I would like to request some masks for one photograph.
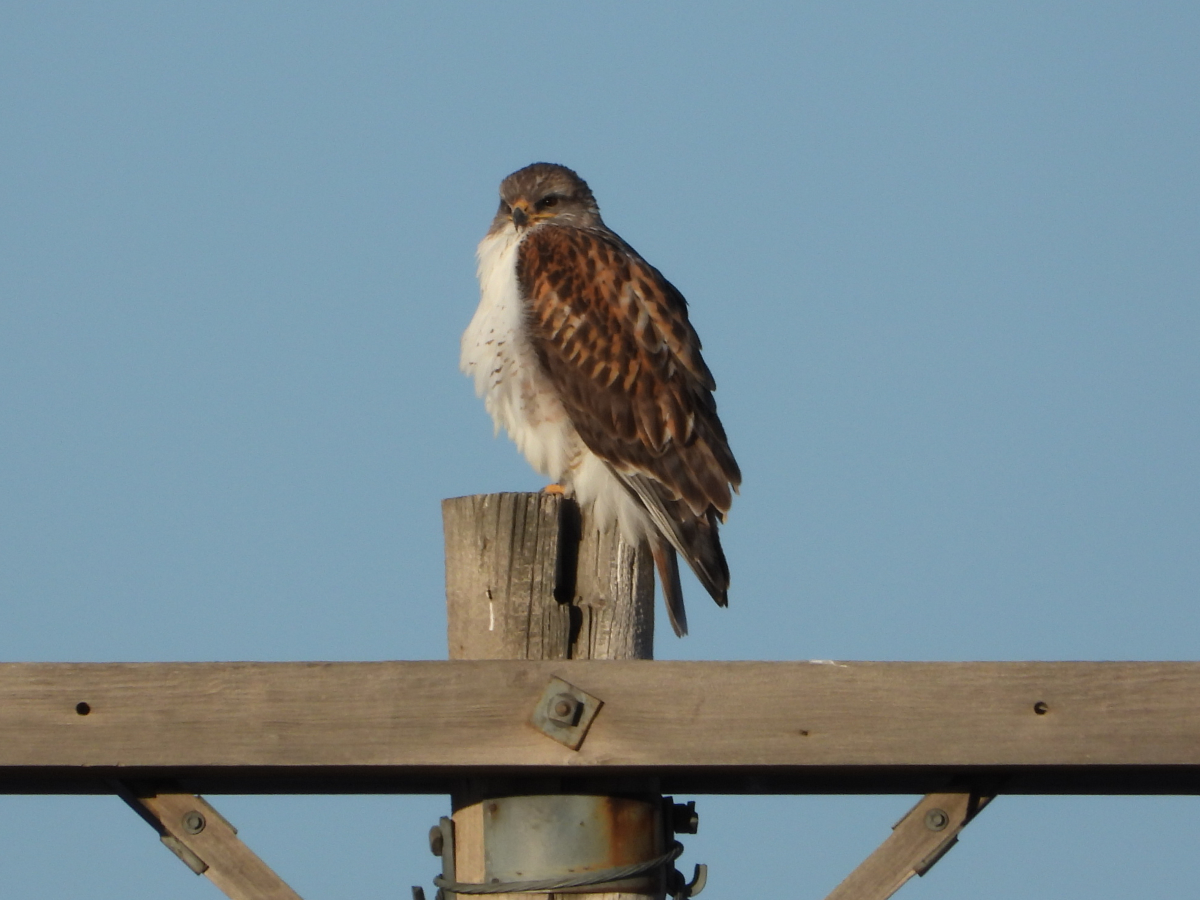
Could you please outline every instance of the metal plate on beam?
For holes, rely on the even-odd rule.
[[[545,735],[574,750],[578,750],[603,702],[597,698],[558,677],[552,677],[533,712],[531,723]]]

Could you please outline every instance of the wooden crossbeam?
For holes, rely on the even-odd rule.
[[[555,776],[583,786],[587,780],[653,774],[667,793],[930,793],[954,783],[989,786],[1001,782],[1004,793],[1200,793],[1200,663],[878,663],[575,661],[456,661],[446,662],[300,663],[0,664],[0,793],[106,793],[106,780],[170,781],[186,792],[440,792],[462,777]],[[559,676],[604,703],[578,752],[550,739],[528,722],[550,677]]]

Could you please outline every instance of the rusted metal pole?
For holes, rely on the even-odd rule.
[[[613,529],[601,533],[573,502],[553,493],[481,495],[444,500],[449,655],[451,659],[650,659],[653,653],[654,580],[652,562],[647,547],[629,547]],[[465,782],[453,795],[456,878],[459,882],[482,882],[498,868],[503,844],[527,839],[500,836],[498,821],[510,811],[537,805],[537,795],[569,794],[586,810],[611,818],[619,833],[612,841],[619,864],[622,853],[640,860],[664,852],[661,798],[655,784],[640,778],[624,784],[593,784],[575,778],[566,790],[559,779],[532,784],[528,779]],[[633,892],[590,894],[601,900],[649,900],[664,897],[659,876],[631,885]],[[557,896],[553,893],[503,895],[531,900]]]

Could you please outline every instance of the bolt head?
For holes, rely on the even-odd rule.
[[[184,831],[192,835],[200,834],[206,827],[206,821],[204,815],[197,810],[191,810],[184,814],[182,818],[182,824]]]
[[[444,848],[444,835],[440,826],[436,826],[430,827],[429,836],[429,844],[432,854],[439,857],[442,856]]]

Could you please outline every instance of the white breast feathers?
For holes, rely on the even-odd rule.
[[[477,251],[481,301],[461,341],[460,369],[473,379],[477,394],[482,397],[498,431],[503,427],[534,469],[556,481],[562,480],[579,440],[554,390],[542,372],[526,333],[524,307],[516,277],[517,255],[521,237],[512,226],[482,239]]]

